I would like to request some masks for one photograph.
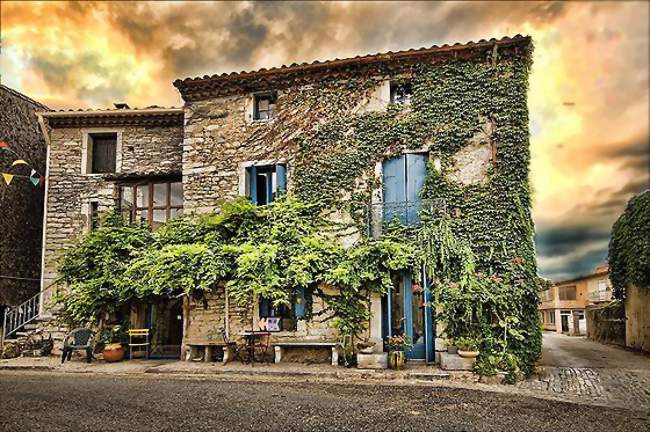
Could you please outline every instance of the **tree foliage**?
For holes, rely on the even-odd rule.
[[[614,224],[609,247],[609,255],[608,259],[610,279],[613,286],[613,294],[615,298],[624,299],[627,285],[632,284],[646,288],[650,287],[650,190],[630,199],[624,212]]]

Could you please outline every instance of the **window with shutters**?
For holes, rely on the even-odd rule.
[[[90,168],[89,173],[116,173],[117,142],[117,133],[91,133],[89,136]]]
[[[396,219],[403,224],[415,224],[419,222],[419,214],[422,204],[420,194],[426,178],[427,172],[428,153],[408,153],[384,161],[382,168],[383,192],[383,219],[386,223]]]
[[[155,230],[164,223],[181,215],[183,210],[183,194],[182,183],[179,181],[146,181],[133,184],[128,184],[120,186],[120,207],[124,220],[130,223],[135,223],[135,222],[147,224]]]
[[[246,167],[246,196],[250,197],[253,202],[259,205],[265,205],[271,202],[280,194],[286,192],[286,165],[278,163],[270,165],[255,165]]]

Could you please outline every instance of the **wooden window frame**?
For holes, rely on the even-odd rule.
[[[147,210],[147,224],[153,228],[153,216],[155,210],[165,210],[165,223],[171,220],[171,210],[183,210],[183,205],[171,205],[171,190],[172,184],[177,183],[182,184],[181,180],[150,180],[148,181],[131,184],[124,184],[120,186],[120,206],[122,202],[122,196],[124,189],[131,189],[133,202],[133,205],[129,212],[129,223],[140,222],[139,217],[139,212],[143,210]],[[154,206],[154,193],[155,185],[166,184],[166,192],[165,205],[160,205]],[[142,206],[138,205],[138,196],[137,194],[138,188],[143,188],[146,187],[148,191],[147,201],[146,206]],[[120,209],[123,215],[122,209]]]
[[[90,150],[88,153],[88,173],[93,174],[109,174],[116,173],[117,171],[118,148],[119,136],[117,132],[88,132],[88,142]],[[111,171],[97,171],[95,165],[97,152],[96,149],[96,139],[110,139],[115,141],[112,143],[113,149],[113,161],[109,164],[113,166]]]
[[[277,105],[277,101],[278,97],[276,92],[267,92],[263,93],[253,94],[253,120],[258,122],[262,122],[269,121],[275,118],[276,112],[275,106]],[[269,99],[269,109],[261,111],[259,109],[259,103],[261,99]],[[267,116],[266,118],[261,118],[260,115],[261,112],[265,112]],[[273,105],[274,109],[271,109],[271,105]]]

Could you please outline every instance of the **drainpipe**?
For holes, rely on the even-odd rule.
[[[42,317],[44,313],[44,302],[43,295],[45,288],[45,257],[46,243],[47,221],[47,208],[48,202],[49,180],[50,151],[51,143],[49,132],[42,113],[37,113],[38,123],[46,143],[46,157],[44,193],[43,216],[42,232],[41,259],[41,275],[40,286],[39,309],[39,315]]]
[[[224,286],[225,294],[225,333],[227,338],[230,339],[229,322],[229,301],[228,290],[227,286]]]

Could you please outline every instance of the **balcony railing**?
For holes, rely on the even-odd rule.
[[[384,202],[373,203],[369,206],[368,215],[368,235],[372,237],[379,237],[385,229],[387,225],[393,222],[397,222],[403,225],[418,225],[423,219],[430,218],[438,218],[446,210],[445,201],[442,199],[425,199],[414,201]]]

